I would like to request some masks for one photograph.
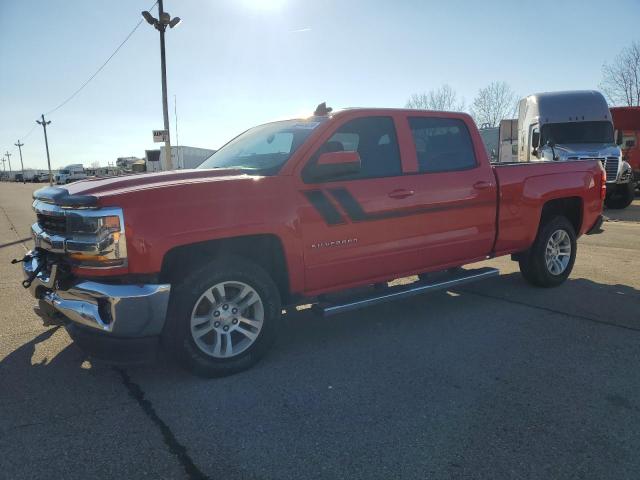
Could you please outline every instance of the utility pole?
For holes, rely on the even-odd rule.
[[[163,114],[165,136],[165,162],[167,170],[173,170],[171,155],[171,149],[169,125],[169,119],[167,95],[166,65],[165,42],[165,32],[168,25],[171,29],[179,24],[181,19],[178,17],[171,18],[170,13],[164,12],[163,5],[163,0],[158,0],[158,19],[154,18],[148,11],[143,11],[142,15],[148,23],[154,26],[160,33],[161,78],[162,84],[162,92]]]
[[[7,151],[5,154],[9,163],[9,179],[11,178],[12,170],[11,166],[10,157],[12,154]]]
[[[175,122],[176,144],[176,158],[178,161],[178,168],[182,168],[180,157],[179,139],[178,134],[178,126],[177,105],[177,95],[174,94],[174,108]]]
[[[53,183],[53,180],[51,168],[50,157],[48,145],[47,133],[46,126],[52,122],[50,121],[45,121],[44,113],[41,116],[41,120],[36,120],[37,123],[43,126],[45,142],[47,158],[49,175],[49,181],[50,187]]]
[[[26,183],[25,178],[24,168],[23,163],[23,159],[21,151],[21,147],[25,145],[19,141],[21,140],[18,140],[14,145],[18,147],[19,148],[19,152],[21,164],[21,168],[23,181],[23,184]]]

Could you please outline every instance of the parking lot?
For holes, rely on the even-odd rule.
[[[269,356],[249,371],[224,379],[206,380],[189,375],[165,359],[145,366],[113,366],[91,361],[70,341],[63,328],[45,327],[33,311],[34,301],[21,286],[21,267],[8,263],[30,247],[29,227],[33,220],[30,197],[37,186],[1,183],[0,190],[0,446],[3,478],[254,478],[258,479],[345,478],[379,479],[400,478],[640,478],[640,197],[625,211],[608,211],[604,234],[580,238],[575,269],[565,285],[552,290],[536,289],[523,282],[515,263],[504,257],[484,263],[501,268],[500,278],[324,319],[307,310],[287,313],[282,334]]]

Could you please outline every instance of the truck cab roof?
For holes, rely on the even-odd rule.
[[[520,102],[526,102],[528,108],[533,110],[526,115],[532,117],[538,117],[539,123],[556,123],[594,121],[611,121],[611,115],[606,100],[600,92],[593,90],[578,90],[574,91],[544,92],[527,96]]]

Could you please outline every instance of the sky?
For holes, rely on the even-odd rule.
[[[403,107],[410,95],[450,84],[469,105],[479,89],[494,81],[506,81],[519,96],[544,91],[599,88],[602,64],[611,61],[620,50],[639,38],[640,0],[579,1],[567,0],[512,1],[346,0],[164,0],[164,9],[183,22],[166,34],[171,141],[175,145],[174,97],[177,101],[179,144],[214,149],[247,128],[270,120],[310,115],[322,100],[332,107]],[[154,0],[0,0],[0,155],[9,150],[13,169],[20,169],[16,141],[21,138],[25,168],[47,168],[43,131],[34,121],[64,101],[93,74],[141,19],[140,12],[150,8]],[[108,165],[123,156],[144,156],[144,150],[154,148],[151,130],[163,128],[158,32],[144,21],[108,65],[75,98],[47,117],[52,169],[73,163]]]

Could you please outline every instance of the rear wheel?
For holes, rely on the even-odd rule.
[[[280,296],[277,287],[269,276],[261,267],[238,257],[231,257],[215,260],[182,280],[173,289],[167,325],[164,336],[165,341],[183,366],[201,376],[216,377],[230,375],[249,368],[265,354],[275,338],[281,314]]]
[[[520,270],[525,279],[531,284],[542,287],[554,287],[563,283],[571,273],[575,260],[577,247],[575,230],[567,218],[562,216],[556,216],[542,225],[532,247],[521,255],[519,261]]]

